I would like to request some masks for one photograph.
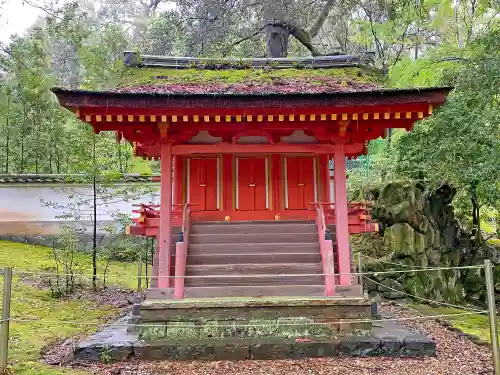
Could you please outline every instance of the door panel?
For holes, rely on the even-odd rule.
[[[315,184],[314,161],[312,157],[287,157],[286,160],[287,184],[288,204],[288,209],[307,209],[311,207],[309,203],[315,201]]]
[[[238,209],[242,211],[249,211],[266,210],[266,196],[267,188],[265,167],[266,168],[265,158],[237,158],[238,168]]]
[[[217,158],[207,159],[189,159],[190,167],[189,196],[189,200],[193,205],[193,211],[212,211],[217,210],[217,202],[218,198],[217,185]]]

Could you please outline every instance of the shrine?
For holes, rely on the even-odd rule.
[[[127,67],[121,85],[105,91],[89,91],[53,89],[61,105],[94,128],[95,132],[112,131],[132,144],[136,156],[161,161],[160,205],[138,204],[130,235],[157,237],[153,288],[148,291],[148,298],[180,299],[226,297],[296,297],[317,296],[362,298],[362,290],[351,273],[353,261],[349,243],[349,234],[378,230],[372,221],[369,202],[349,202],[347,196],[346,158],[354,158],[366,153],[368,141],[386,136],[390,129],[411,129],[415,122],[428,116],[444,102],[451,88],[399,89],[384,89],[380,74],[370,66],[367,55],[352,56],[346,55],[289,59],[213,59],[148,56],[127,52],[124,60]],[[333,174],[329,165],[333,159]]]

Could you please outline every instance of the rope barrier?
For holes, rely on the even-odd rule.
[[[401,321],[428,320],[473,315],[487,314],[487,310],[480,310],[461,313],[449,314],[443,314],[428,316],[407,317],[376,319],[358,319],[337,321],[325,322],[308,322],[286,323],[275,323],[276,325],[283,326],[301,326],[305,325],[309,326],[318,325],[346,324],[363,323],[381,323],[387,321]],[[167,325],[157,324],[141,324],[125,323],[105,324],[94,322],[72,321],[47,321],[32,319],[17,319],[11,318],[10,321],[14,323],[27,324],[61,325],[59,324],[72,325],[81,325],[107,327],[134,327],[151,328],[158,327],[165,328]],[[270,324],[238,324],[239,327],[269,327]],[[188,325],[176,324],[170,328],[194,328],[193,325]],[[218,324],[217,327],[233,327],[235,324]]]
[[[444,302],[433,300],[407,293],[391,287],[385,285],[381,283],[367,277],[364,278],[368,280],[387,289],[394,291],[418,300],[430,303],[440,304],[441,305],[450,307],[462,310],[478,312],[483,310],[472,308],[468,308],[468,307],[451,304]]]
[[[479,265],[475,266],[442,267],[418,268],[420,269],[401,270],[375,271],[365,272],[337,273],[293,274],[242,274],[220,275],[211,275],[173,276],[144,276],[132,275],[125,277],[114,275],[104,275],[74,274],[62,274],[25,271],[14,271],[14,274],[38,276],[80,277],[104,279],[105,278],[109,280],[118,278],[125,279],[150,278],[155,279],[168,278],[172,279],[179,278],[189,279],[213,277],[222,278],[231,278],[252,277],[256,278],[269,277],[295,277],[318,276],[338,276],[347,275],[356,276],[377,275],[401,273],[435,271],[461,269],[483,269],[484,265]]]

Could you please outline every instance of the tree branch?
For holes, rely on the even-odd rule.
[[[236,41],[226,48],[226,52],[230,51],[229,50],[237,45],[241,44],[241,43],[254,37],[261,33],[266,27],[270,26],[268,23],[253,33]]]
[[[328,1],[323,8],[318,17],[315,23],[309,31],[310,39],[314,38],[319,32],[323,26],[329,14],[335,3],[335,0],[328,0]]]

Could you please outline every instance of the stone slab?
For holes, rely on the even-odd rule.
[[[111,325],[87,339],[79,343],[75,349],[74,355],[80,359],[93,362],[123,361],[133,356],[134,350],[134,346],[138,341],[138,335],[127,331],[127,324],[129,320],[128,316],[120,318],[115,324],[117,325]]]
[[[299,317],[306,316],[311,318],[329,320],[341,318],[359,318],[370,315],[371,303],[363,298],[315,297],[303,297],[289,298],[281,297],[270,298],[213,298],[176,300],[146,300],[141,304],[140,313],[140,323],[146,323],[151,322],[190,321],[246,320],[257,319],[273,319],[283,317]]]

